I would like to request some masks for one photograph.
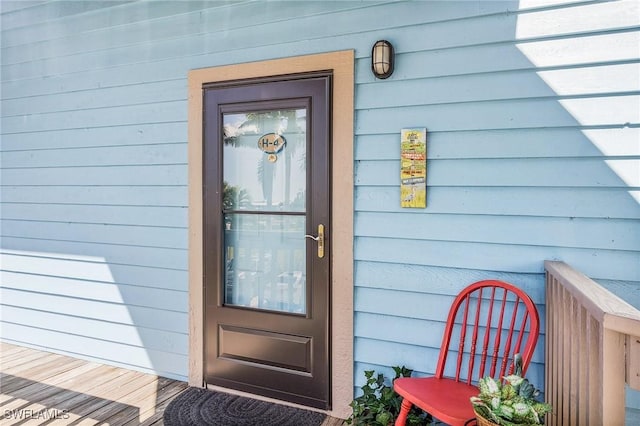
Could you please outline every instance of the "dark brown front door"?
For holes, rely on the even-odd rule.
[[[207,383],[325,409],[330,408],[329,324],[330,260],[330,182],[329,159],[330,75],[313,74],[255,81],[241,81],[204,87],[204,189],[205,377]]]

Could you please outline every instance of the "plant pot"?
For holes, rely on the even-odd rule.
[[[475,411],[476,417],[476,425],[479,426],[500,426],[500,425],[484,417],[480,414],[476,412]],[[522,423],[517,425],[521,426],[540,426],[535,424],[531,424]]]
[[[484,417],[477,413],[476,414],[476,420],[477,426],[497,426],[497,424],[488,419],[484,418]]]

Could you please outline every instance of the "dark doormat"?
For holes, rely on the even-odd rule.
[[[228,426],[320,426],[326,418],[324,414],[316,412],[225,393],[191,387],[170,402],[164,412],[164,426],[194,426],[205,425]]]

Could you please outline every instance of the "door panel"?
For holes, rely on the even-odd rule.
[[[292,77],[279,81],[254,81],[206,87],[204,91],[204,165],[205,371],[205,382],[326,409],[330,407],[329,328],[330,254],[328,249],[320,257],[319,245],[329,248],[330,234],[329,129],[330,75],[307,75]],[[318,229],[325,228],[324,242],[316,237]]]

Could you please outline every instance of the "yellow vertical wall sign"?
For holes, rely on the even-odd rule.
[[[410,128],[401,130],[401,207],[414,208],[426,208],[426,161],[427,157],[426,146],[426,128]]]

